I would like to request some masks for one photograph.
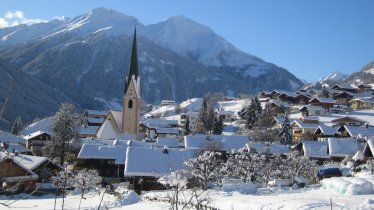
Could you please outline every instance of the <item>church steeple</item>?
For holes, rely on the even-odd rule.
[[[128,72],[128,76],[126,77],[125,84],[123,100],[123,104],[122,127],[122,132],[130,134],[135,134],[138,139],[139,135],[140,109],[141,104],[140,87],[140,78],[138,68],[136,37],[136,28],[133,37],[133,41],[132,45],[130,62]]]
[[[126,93],[131,80],[132,80],[133,75],[135,78],[133,79],[137,80],[139,76],[138,69],[137,51],[136,31],[136,28],[135,28],[133,36],[133,40],[131,52],[131,57],[129,66],[128,75],[126,78],[125,82],[125,86],[124,93]]]

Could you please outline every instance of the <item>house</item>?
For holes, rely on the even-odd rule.
[[[266,108],[270,109],[272,111],[270,112],[279,113],[283,113],[287,112],[288,109],[290,105],[287,103],[282,101],[276,100],[270,100],[270,101],[266,103]]]
[[[322,91],[320,90],[310,89],[312,90],[307,91],[308,94],[313,97],[319,97],[317,96],[321,95]]]
[[[368,139],[363,152],[364,156],[364,157],[369,158],[373,158],[374,156],[374,139]]]
[[[7,153],[0,153],[0,184],[4,189],[5,191],[9,190],[14,193],[25,192],[30,193],[36,190],[36,183],[39,178],[38,175],[18,162],[18,161],[13,158],[15,154]]]
[[[315,130],[318,128],[319,124],[313,123],[305,123],[299,120],[294,120],[291,124],[292,131],[293,137],[293,142],[296,143],[303,139],[313,139],[314,137]]]
[[[262,92],[258,94],[259,98],[271,98],[272,94],[271,96],[272,92],[266,91],[262,91]]]
[[[333,107],[336,103],[336,101],[330,98],[316,97],[312,98],[309,102],[311,105],[316,106],[320,106],[324,108],[325,110],[329,111],[329,109]]]
[[[289,113],[297,113],[301,111],[299,110],[305,106],[299,105],[293,105],[289,107]]]
[[[277,99],[278,97],[282,92],[282,91],[277,90],[273,90],[271,93],[271,97],[269,98],[273,99]]]
[[[303,106],[300,110],[301,113],[305,116],[322,116],[326,114],[326,110],[325,108],[321,106],[307,105],[305,106]]]
[[[295,99],[295,98],[297,95],[297,94],[290,92],[284,91],[278,96],[278,100],[289,103],[294,103]]]
[[[351,156],[355,155],[357,151],[363,151],[363,149],[364,145],[351,138],[349,139],[333,138],[329,138],[328,141],[328,149],[330,158],[336,161],[340,161],[344,159],[347,155]]]
[[[315,130],[314,134],[316,139],[321,140],[319,139],[324,140],[325,140],[325,139],[330,137],[334,137],[334,136],[336,132],[337,128],[332,127],[328,126],[321,125]]]
[[[299,143],[302,145],[301,152],[301,154],[310,159],[314,160],[318,160],[322,161],[327,160],[330,158],[328,152],[328,142],[326,141],[310,141],[304,140]]]
[[[26,155],[14,153],[13,158],[16,162],[35,173],[39,177],[37,181],[39,183],[47,183],[52,181],[52,176],[57,176],[58,172],[62,170],[62,167],[53,162],[47,158],[46,157],[38,156]]]
[[[357,126],[341,125],[336,131],[336,135],[342,138],[357,138],[361,139],[364,138],[369,139],[374,137],[374,127],[367,127]]]
[[[358,93],[364,93],[371,92],[372,90],[372,86],[365,84],[361,84],[357,86],[358,90]]]
[[[81,138],[96,137],[96,134],[100,126],[80,126],[79,129],[79,137]]]
[[[356,93],[357,91],[357,89],[350,86],[351,85],[345,84],[336,84],[331,87],[331,88],[335,90],[345,91],[347,92]]]
[[[107,177],[123,177],[124,167],[126,155],[126,150],[130,141],[131,140],[107,140],[93,139],[90,141],[86,141],[83,145],[77,157],[77,160],[75,164],[75,169],[86,168],[95,169],[99,171],[100,176]]]
[[[310,99],[311,99],[311,96],[308,94],[304,93],[301,93],[297,94],[294,98],[294,103],[304,105],[304,104],[308,104]]]
[[[247,104],[247,100],[235,100],[231,101],[221,101],[217,102],[218,108],[216,109],[216,113],[221,117],[223,121],[227,122],[231,122],[238,118],[238,114]]]
[[[180,123],[180,128],[184,128],[187,120],[188,118],[189,124],[189,128],[192,133],[194,133],[196,129],[197,122],[198,116],[198,112],[187,112],[189,113],[184,113],[180,115],[180,120],[179,125]]]
[[[222,107],[216,110],[216,114],[218,114],[224,122],[230,122],[235,121],[233,120],[237,117],[234,117],[236,113],[235,111],[230,110],[226,110]]]
[[[357,126],[362,126],[367,123],[367,122],[358,118],[351,116],[345,116],[332,120],[331,122],[334,127],[338,127],[342,125]]]
[[[142,123],[145,127],[146,133],[146,138],[153,141],[158,137],[175,137],[179,135],[179,127],[178,120],[174,120],[156,119],[147,119],[142,122]]]
[[[196,157],[198,151],[196,150],[185,149],[157,148],[151,148],[137,147],[129,146],[126,151],[126,155],[124,175],[130,182],[135,190],[136,191],[157,189],[161,189],[164,187],[157,182],[158,178],[163,176],[168,175],[172,172],[183,168],[183,162],[184,162],[192,158]]]
[[[335,101],[336,99],[336,104],[341,105],[348,105],[350,100],[352,100],[354,96],[354,94],[351,94],[353,93],[342,91],[344,92],[338,93],[338,94],[334,96]]]
[[[373,109],[374,107],[374,100],[371,98],[355,98],[349,101],[350,106],[353,110],[368,109]]]
[[[299,119],[301,122],[306,123],[319,124],[319,121],[317,117],[307,116],[301,116]]]
[[[24,137],[26,140],[26,147],[32,151],[34,155],[41,156],[42,156],[42,148],[46,145],[47,141],[50,141],[51,139],[51,135],[45,132],[41,131],[37,131]]]

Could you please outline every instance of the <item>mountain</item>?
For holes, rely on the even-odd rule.
[[[32,77],[6,62],[6,61],[0,58],[0,110],[5,106],[2,118],[0,120],[0,130],[7,130],[11,128],[14,120],[17,116],[21,116],[24,123],[31,122],[34,118],[53,115],[61,102],[70,101],[68,97],[62,94],[57,90]]]
[[[325,77],[319,79],[318,82],[323,82],[328,80],[337,81],[343,80],[347,79],[348,75],[338,72],[334,72]]]
[[[352,73],[347,79],[346,82],[356,85],[363,84],[374,84],[374,60],[363,67],[362,69],[357,72]]]
[[[179,101],[195,97],[200,97],[208,92],[220,92],[232,96],[241,93],[254,93],[264,90],[280,89],[289,90],[298,88],[303,84],[300,80],[286,70],[247,53],[240,51],[222,37],[216,34],[209,28],[182,16],[172,17],[160,23],[145,26],[134,17],[128,16],[121,13],[103,8],[99,8],[71,19],[55,20],[43,24],[49,27],[44,28],[39,24],[28,26],[18,26],[34,32],[30,35],[24,37],[18,32],[16,27],[1,29],[0,36],[2,49],[0,56],[19,68],[24,72],[61,91],[83,108],[102,108],[109,107],[116,108],[120,107],[124,81],[129,62],[132,32],[136,25],[138,32],[138,54],[140,71],[142,82],[141,90],[143,99],[150,103],[157,103],[162,99],[173,99]]]

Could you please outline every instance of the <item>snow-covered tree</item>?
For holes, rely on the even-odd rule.
[[[22,121],[21,117],[17,117],[14,122],[11,129],[11,133],[15,135],[19,135],[19,134],[22,129]]]
[[[208,189],[208,182],[211,181],[215,181],[219,174],[220,168],[222,164],[220,157],[223,153],[212,151],[202,151],[198,156],[189,160],[183,163],[190,169],[191,175],[199,181],[205,191]]]
[[[188,172],[183,170],[180,170],[173,172],[169,175],[162,177],[157,181],[162,184],[166,187],[172,189],[172,193],[169,197],[172,208],[173,209],[177,210],[179,206],[179,197],[181,192],[186,189],[188,182]]]
[[[205,128],[206,132],[212,133],[210,132],[212,131],[214,126],[215,116],[216,116],[213,108],[212,107],[208,107],[207,113],[206,116],[206,121],[205,119],[206,123]]]
[[[92,189],[98,190],[99,185],[102,181],[102,179],[97,170],[88,169],[83,169],[73,176],[70,180],[71,186],[81,191],[81,196],[78,209],[80,209],[82,199],[84,198],[84,195],[87,190]]]
[[[256,174],[259,169],[259,157],[257,153],[251,153],[248,151],[242,149],[237,152],[230,154],[226,162],[222,168],[222,173],[223,173],[229,178],[241,179],[243,182],[254,181]]]
[[[219,115],[216,115],[214,119],[213,128],[213,134],[217,135],[221,135],[223,131],[223,127],[224,127],[222,119]]]
[[[51,141],[48,141],[45,147],[43,147],[43,154],[52,159],[59,157],[60,163],[64,163],[65,157],[65,153],[69,150],[68,143],[69,141],[78,136],[78,129],[81,122],[82,122],[81,117],[75,110],[74,104],[66,103],[61,103],[59,110],[55,115],[52,123],[52,127],[53,133]]]
[[[286,116],[282,123],[282,127],[279,134],[280,139],[280,143],[284,145],[291,145],[292,143],[292,129],[290,125],[290,123],[287,116]]]
[[[55,202],[54,206],[55,205],[54,209],[56,209],[57,190],[61,189],[63,198],[62,205],[62,209],[64,209],[64,203],[65,199],[66,189],[72,187],[72,182],[71,182],[73,175],[73,173],[67,170],[65,165],[65,170],[61,171],[55,176],[52,177],[52,182],[56,187]]]
[[[286,162],[288,167],[287,167],[290,172],[291,176],[294,177],[302,176],[305,178],[313,178],[315,174],[315,171],[317,166],[316,162],[311,160],[308,158],[304,156],[300,156],[299,152],[295,151],[287,153],[287,160]]]

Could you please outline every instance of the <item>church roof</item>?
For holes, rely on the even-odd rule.
[[[126,93],[130,83],[134,75],[134,79],[136,79],[137,80],[139,76],[138,67],[137,51],[136,36],[136,29],[135,29],[133,37],[133,41],[132,46],[130,63],[128,72],[128,76],[126,77],[124,93]]]

